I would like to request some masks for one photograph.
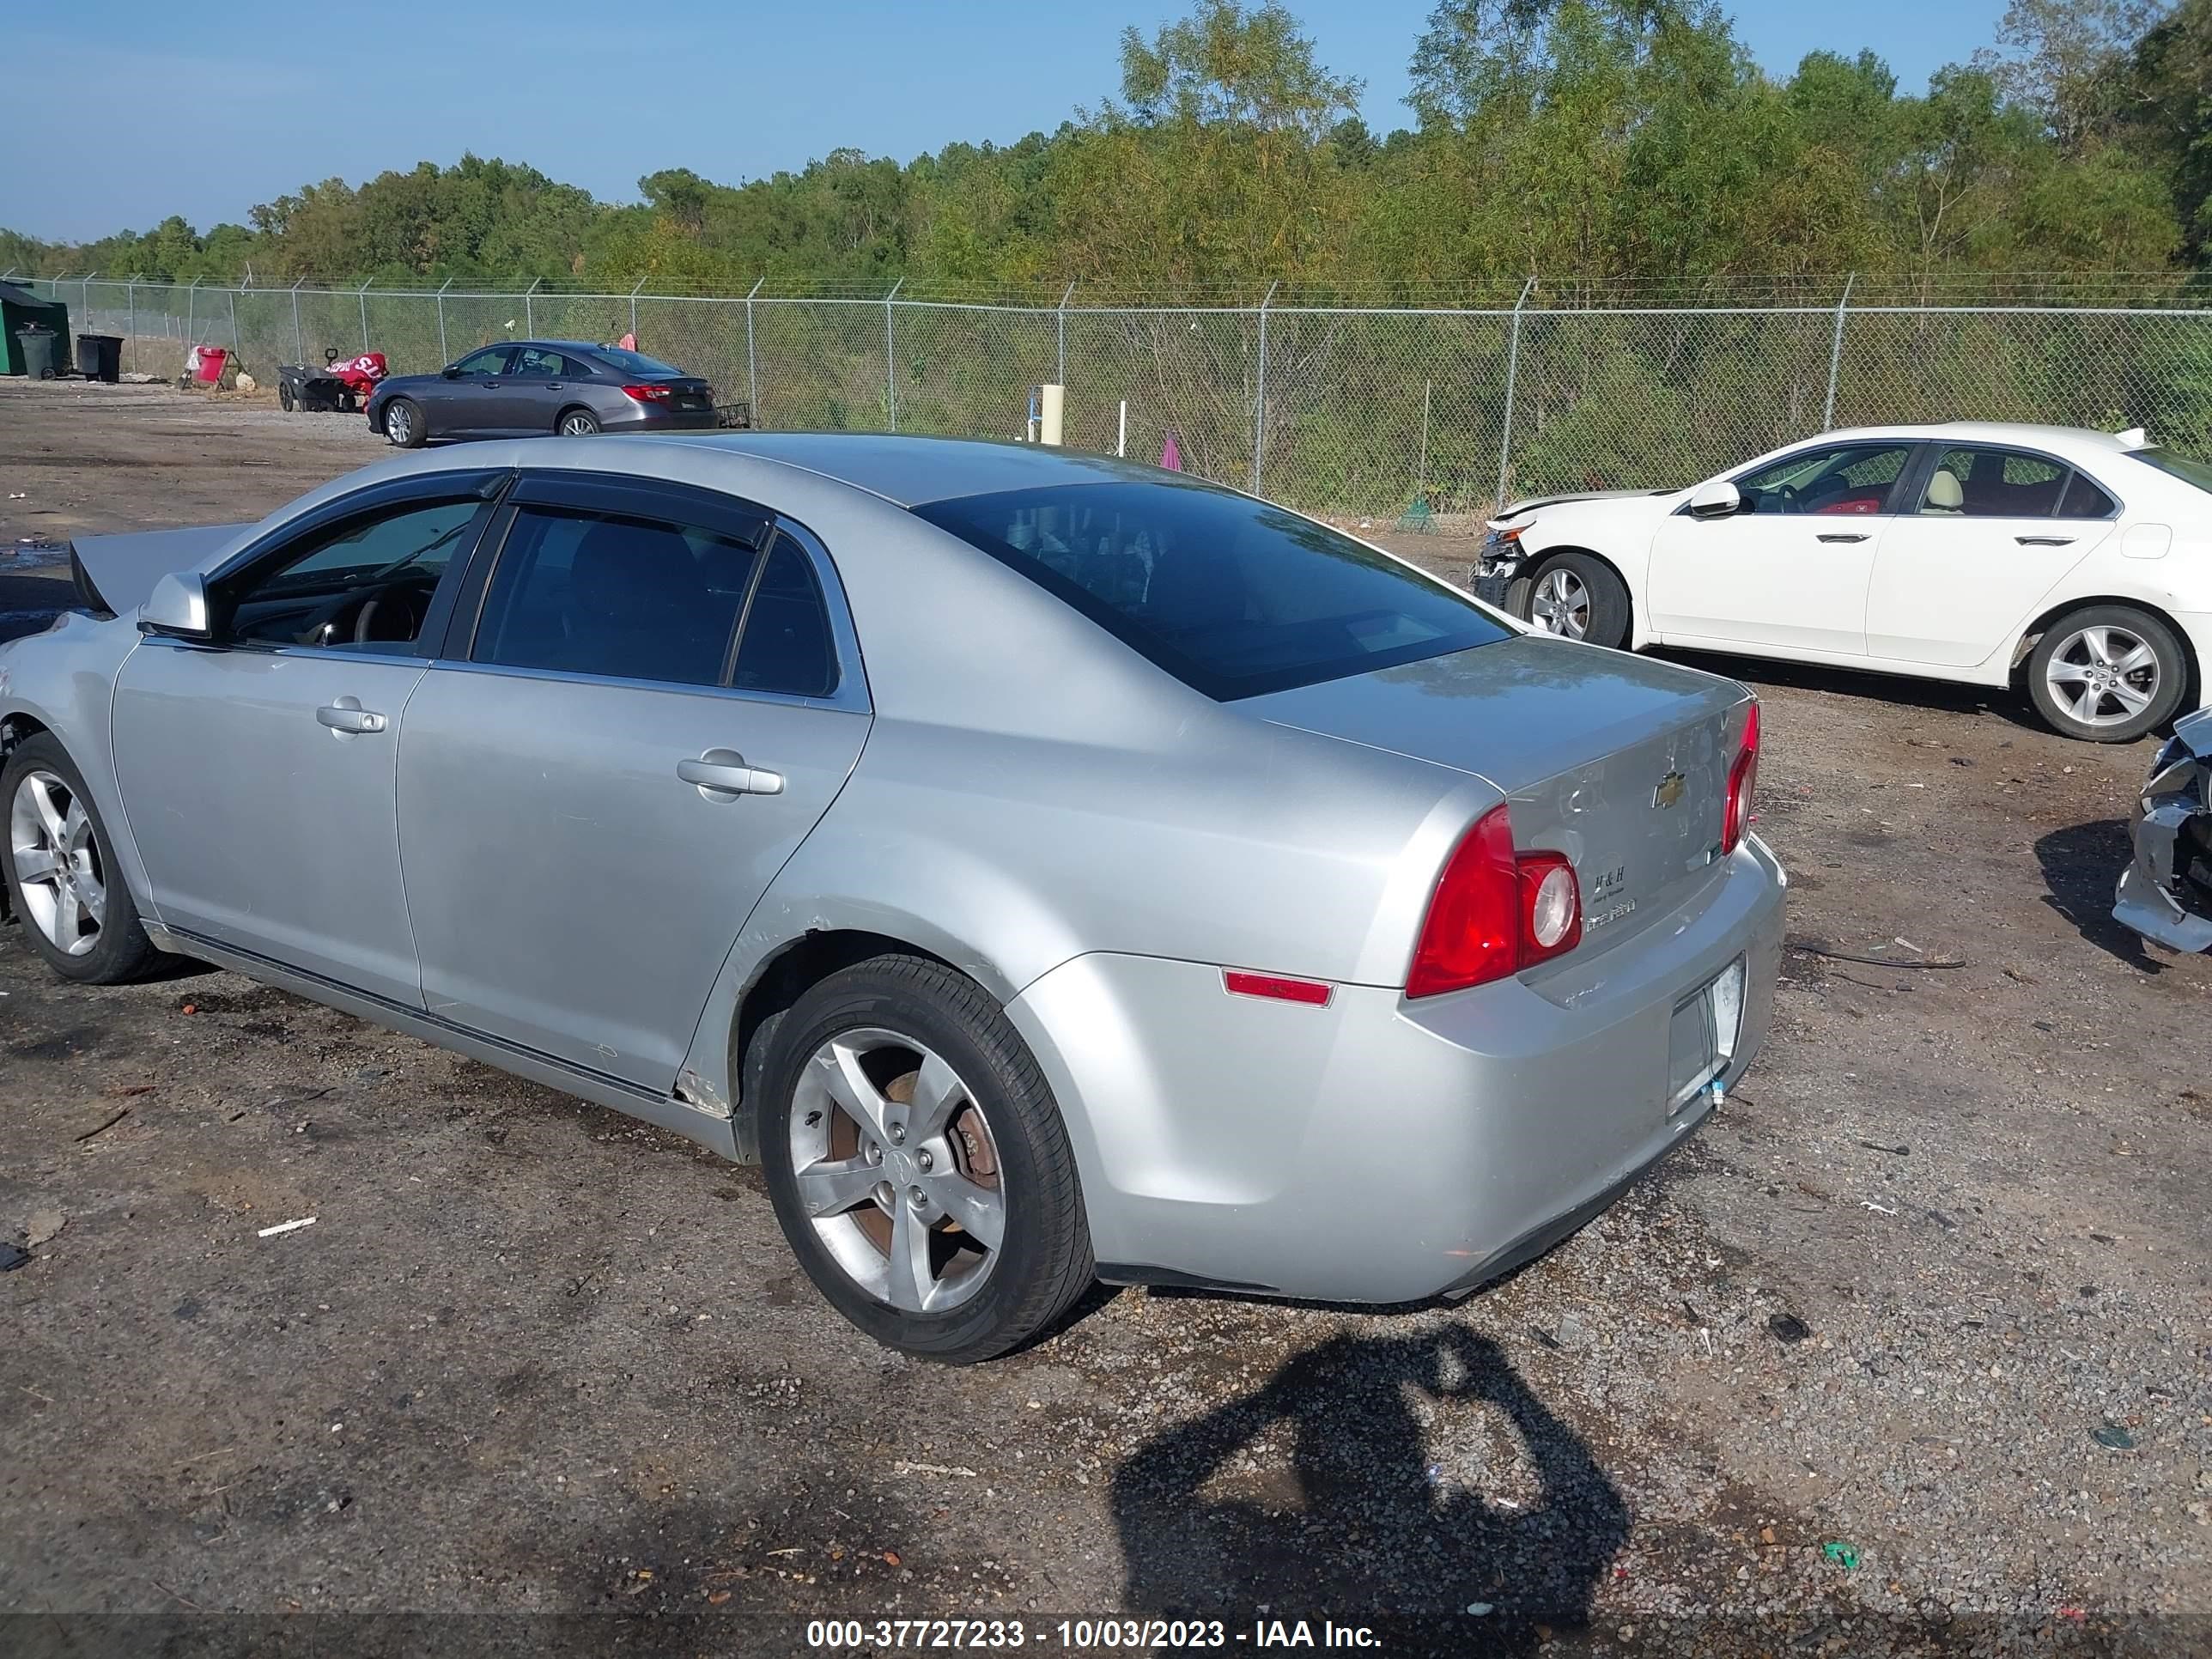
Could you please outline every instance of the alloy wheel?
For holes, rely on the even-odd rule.
[[[390,441],[398,447],[406,447],[411,436],[411,410],[404,404],[395,404],[387,409],[385,417],[386,432]]]
[[[817,1048],[800,1074],[790,1115],[792,1164],[797,1193],[819,1240],[842,1272],[871,1297],[903,1312],[936,1314],[957,1308],[977,1293],[995,1265],[1006,1231],[1006,1200],[996,1144],[973,1093],[945,1060],[912,1037],[879,1027],[840,1032]]]
[[[1587,635],[1590,622],[1591,599],[1589,590],[1571,568],[1557,565],[1540,578],[1532,598],[1532,617],[1549,633],[1578,641]]]
[[[99,943],[106,910],[104,872],[90,818],[66,782],[51,771],[33,770],[22,776],[11,803],[9,836],[11,857],[24,907],[33,922],[53,945],[72,957],[89,954]]]
[[[577,436],[592,435],[598,429],[590,416],[575,412],[563,418],[559,428],[559,435]]]
[[[2049,658],[2045,674],[2046,685],[2058,707],[2085,726],[2112,726],[2132,720],[2150,706],[2160,690],[2161,671],[2156,653],[2149,642],[2124,626],[2102,623],[2079,629],[2063,639]]]

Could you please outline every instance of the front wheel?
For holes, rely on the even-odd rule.
[[[422,447],[428,437],[427,422],[419,407],[409,398],[397,397],[385,408],[382,422],[384,432],[389,442],[397,447],[411,448]]]
[[[1630,629],[1630,599],[1625,586],[1608,565],[1589,555],[1571,551],[1547,558],[1533,574],[1528,592],[1527,618],[1553,635],[1618,649],[1627,643]]]
[[[1055,1322],[1094,1279],[1094,1260],[1073,1154],[1057,1106],[1035,1059],[996,1003],[977,984],[934,960],[886,955],[839,971],[805,993],[776,1026],[763,1075],[759,1124],[764,1175],[780,1222],[802,1267],[833,1307],[878,1342],[921,1357],[956,1364],[988,1359],[1025,1343]]]
[[[295,412],[295,394],[289,381],[280,380],[277,390],[280,407],[286,413]]]
[[[2177,709],[2186,688],[2187,664],[2179,641],[2167,624],[2148,613],[2126,605],[2092,605],[2059,617],[2044,633],[2028,659],[2027,690],[2039,713],[2060,734],[2095,742],[2130,742],[2162,725]]]
[[[18,745],[0,771],[0,801],[5,801],[8,860],[3,871],[9,900],[34,948],[57,974],[73,981],[101,985],[125,983],[143,975],[161,956],[143,929],[96,808],[59,741],[43,732]]]
[[[598,434],[601,428],[599,422],[590,410],[580,409],[573,409],[563,412],[556,425],[556,435],[577,437]]]

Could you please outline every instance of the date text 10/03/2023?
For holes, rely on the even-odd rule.
[[[1024,1620],[921,1619],[810,1620],[806,1632],[807,1645],[817,1648],[1018,1649],[1030,1646],[1068,1651],[1170,1648],[1219,1649],[1238,1646],[1257,1649],[1372,1649],[1382,1646],[1382,1638],[1368,1626],[1337,1624],[1331,1620],[1262,1620],[1240,1628],[1217,1620],[1077,1619],[1031,1624]]]

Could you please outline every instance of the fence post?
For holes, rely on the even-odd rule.
[[[362,351],[365,355],[370,349],[368,325],[366,308],[366,295],[369,285],[368,281],[365,280],[357,295],[362,328]]]
[[[290,301],[295,333],[295,362],[304,366],[306,360],[298,297],[298,291],[303,278],[296,279],[290,290]]]
[[[1536,281],[1532,276],[1526,281],[1511,314],[1508,368],[1502,430],[1497,506],[1501,510],[1505,502],[1522,332],[1522,317],[1526,301]]]
[[[1257,496],[1261,491],[1262,456],[1264,453],[1268,309],[1279,282],[1272,282],[1259,309],[1258,331],[1258,359],[1255,407],[1255,439],[1250,472],[1250,493]]]
[[[236,314],[235,304],[238,290],[232,288],[227,291],[228,307],[234,337],[232,351],[234,358],[242,357],[242,349]]]
[[[200,279],[196,276],[188,287],[188,320],[185,343],[187,353],[197,342],[196,297],[198,283]]]
[[[447,343],[445,305],[445,295],[453,279],[449,276],[441,285],[435,296],[436,309],[440,341],[440,356],[441,365],[452,361]]]
[[[896,387],[896,365],[892,308],[895,297],[903,281],[902,277],[896,281],[884,302],[885,311],[887,378],[887,410],[890,431],[895,434],[898,431]]]
[[[645,284],[646,278],[641,278],[629,297],[629,312],[630,332],[634,339],[636,334],[638,326],[637,300],[638,295]]]
[[[1823,430],[1833,429],[1846,307],[1855,277],[1854,272],[1848,274],[1836,311],[1829,379],[1824,416]]]
[[[131,350],[131,369],[134,374],[139,372],[137,358],[137,331],[135,306],[135,289],[137,279],[135,276],[126,281],[129,331]]]
[[[534,293],[543,278],[534,278],[531,288],[526,294],[526,335],[535,337],[534,319]]]
[[[755,428],[760,426],[762,416],[758,389],[754,319],[754,299],[765,279],[763,276],[757,280],[744,301],[749,386],[750,416]]]
[[[1057,316],[1057,382],[1064,387],[1066,384],[1066,307],[1076,285],[1072,280],[1067,285],[1059,306]]]

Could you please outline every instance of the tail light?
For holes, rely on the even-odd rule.
[[[1406,994],[1410,998],[1431,996],[1504,978],[1575,948],[1583,935],[1578,881],[1569,859],[1558,852],[1516,853],[1508,807],[1501,804],[1478,820],[1455,848],[1438,879],[1408,972]]]
[[[1729,775],[1723,828],[1721,850],[1723,857],[1735,851],[1749,823],[1753,820],[1753,801],[1760,738],[1759,706],[1754,698],[1747,707],[1744,726]]]
[[[621,389],[624,395],[640,403],[665,402],[672,396],[668,389],[663,386],[647,384],[624,385]]]

